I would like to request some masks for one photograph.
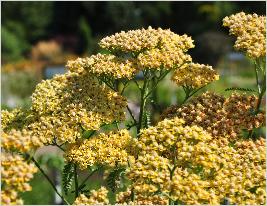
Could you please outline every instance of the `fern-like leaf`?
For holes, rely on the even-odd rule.
[[[243,88],[235,87],[231,87],[233,88],[228,88],[224,90],[227,91],[236,91],[251,92],[258,92],[254,90],[249,88]]]
[[[63,171],[62,178],[63,190],[66,195],[67,195],[68,191],[72,188],[71,187],[74,177],[74,165],[70,162],[69,162],[64,166]]]
[[[122,181],[121,180],[122,175],[125,170],[125,168],[117,168],[115,169],[109,173],[108,177],[107,178],[107,183],[108,187],[112,190],[113,193],[117,190],[118,186],[118,182]]]
[[[145,127],[143,128],[149,128],[147,127],[151,126],[151,115],[150,111],[145,111],[144,114],[142,125]]]

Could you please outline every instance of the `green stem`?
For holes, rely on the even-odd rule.
[[[97,171],[100,169],[98,168],[94,170],[82,181],[82,182],[80,186],[78,187],[78,191],[80,191],[83,186],[88,179]]]
[[[61,199],[69,205],[68,201],[64,199],[64,198],[58,191],[56,187],[53,182],[49,177],[44,171],[36,160],[32,157],[31,159],[37,167],[39,170],[47,180],[53,188],[57,194],[61,197]]]
[[[196,89],[192,90],[192,88],[185,86],[183,86],[183,88],[185,92],[186,95],[185,98],[182,103],[183,104],[190,98],[199,91],[206,86],[208,85],[205,85],[201,87]]]
[[[137,127],[137,133],[139,136],[140,132],[140,131],[143,126],[143,120],[144,112],[146,104],[146,97],[149,80],[148,82],[148,75],[147,71],[144,71],[144,81],[143,86],[141,90],[141,99],[140,106],[139,121]]]
[[[131,117],[136,125],[137,125],[137,121],[134,116],[128,105],[127,104],[127,109]]]
[[[77,170],[77,166],[75,163],[74,168],[74,174],[75,188],[75,197],[77,198],[79,196],[79,192],[78,187],[79,189],[78,182],[78,177]]]
[[[265,93],[266,89],[266,76],[264,70],[261,66],[259,61],[256,60],[254,63],[255,74],[257,87],[258,89],[258,100],[255,109],[255,115],[257,115],[259,113],[262,101],[262,99]],[[259,71],[262,71],[263,79],[262,78],[262,83],[260,83],[259,75]],[[250,130],[249,133],[249,137],[252,137],[253,133],[253,130]]]
[[[157,80],[153,87],[147,94],[145,98],[147,98],[154,90],[154,88],[155,90],[161,80],[165,77],[166,77],[166,75],[172,70],[168,70],[166,71],[161,75],[159,76],[161,77],[157,78]]]
[[[177,165],[174,165],[172,169],[169,168],[170,174],[170,181],[172,181],[175,170],[177,167]],[[169,205],[173,205],[174,202],[172,198],[171,200],[171,195],[172,191],[170,191],[169,196]]]

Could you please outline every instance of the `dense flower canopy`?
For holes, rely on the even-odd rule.
[[[90,139],[75,143],[70,146],[66,153],[66,158],[70,161],[77,163],[81,169],[85,169],[89,166],[96,164],[102,164],[107,165],[113,167],[117,165],[128,165],[128,156],[127,149],[132,141],[132,138],[127,130],[121,130],[118,132],[101,133],[98,135],[90,138]]]
[[[229,146],[227,139],[219,141],[214,139],[200,127],[194,126],[184,126],[184,121],[178,118],[170,119],[166,119],[160,122],[155,126],[142,131],[141,137],[136,144],[140,149],[136,162],[128,169],[127,175],[132,181],[132,187],[137,197],[147,199],[149,196],[152,202],[155,194],[155,203],[158,199],[158,193],[164,196],[166,205],[166,199],[177,203],[192,204],[219,204],[224,198],[228,198],[231,203],[238,204],[264,204],[266,195],[264,191],[265,185],[265,139],[262,138],[255,142],[250,140],[240,141],[233,146]],[[125,192],[118,196],[119,199],[124,199],[129,202],[131,201]],[[255,187],[257,192],[250,190]],[[245,195],[240,196],[239,192]]]
[[[30,128],[34,130],[41,127],[46,130],[49,137],[56,136],[61,141],[74,142],[77,137],[80,137],[80,129],[82,127],[87,130],[98,130],[102,124],[106,123],[107,124],[116,121],[122,121],[125,117],[125,109],[127,104],[126,99],[104,85],[100,85],[90,74],[86,73],[79,74],[75,73],[69,73],[62,75],[58,75],[50,80],[43,81],[37,86],[35,91],[32,96],[32,110],[39,114],[41,121],[31,125]]]
[[[259,16],[256,14],[245,14],[244,12],[240,12],[240,13],[235,14],[228,17],[225,17],[223,21],[223,25],[230,28],[230,34],[237,36],[237,40],[234,45],[236,49],[244,51],[248,54],[248,56],[253,58],[264,57],[266,56],[266,17],[264,16]]]

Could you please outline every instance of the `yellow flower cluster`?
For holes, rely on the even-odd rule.
[[[99,188],[101,189],[95,190],[90,191],[90,196],[89,198],[82,194],[78,197],[76,199],[73,204],[74,205],[105,205],[109,204],[109,201],[107,196],[108,192],[108,190],[104,187]]]
[[[26,124],[32,120],[31,112],[26,110],[23,110],[19,108],[17,108],[11,111],[3,110],[1,112],[1,129],[5,131],[9,131],[12,129],[20,130],[24,128],[25,124]]]
[[[250,141],[237,142],[236,145],[230,146],[228,141],[225,137],[218,140],[214,139],[202,129],[196,126],[184,126],[184,121],[176,117],[172,119],[166,119],[158,123],[158,125],[142,131],[140,138],[133,146],[140,148],[136,161],[127,171],[127,175],[132,182],[131,188],[127,191],[116,196],[119,202],[125,201],[131,203],[130,193],[131,189],[135,194],[136,202],[143,199],[152,201],[154,196],[163,195],[162,201],[165,200],[165,205],[167,200],[177,203],[192,204],[213,204],[218,205],[225,197],[233,204],[265,204],[265,194],[264,190],[265,186],[265,140],[262,138],[256,142]],[[240,197],[240,192],[245,195]],[[244,149],[245,144],[247,149]]]
[[[136,205],[164,205],[168,204],[168,200],[166,197],[157,195],[150,196],[146,196],[135,194],[133,202],[131,199],[131,190],[128,188],[127,190],[123,192],[118,192],[120,193],[116,194],[116,203],[119,204]]]
[[[67,65],[66,66],[70,71],[77,72],[81,72],[85,71],[96,75],[99,76],[103,75],[103,74],[111,76],[117,79],[124,78],[131,79],[133,75],[137,73],[138,72],[138,68],[135,59],[125,59],[117,57],[113,55],[107,54],[98,54],[85,58],[79,58],[73,61],[68,61]]]
[[[228,163],[224,165],[216,175],[211,183],[212,190],[216,196],[221,197],[227,197],[231,204],[254,205],[266,205],[266,142],[265,138],[261,138],[255,141],[251,140],[240,141],[236,142],[235,147],[231,153],[227,153],[229,158],[225,159]]]
[[[111,36],[105,38],[100,41],[100,47],[113,51],[117,51],[134,53],[137,58],[137,64],[139,68],[160,69],[162,66],[166,69],[171,69],[176,68],[186,62],[191,62],[191,56],[184,53],[189,49],[194,47],[192,39],[186,35],[181,36],[174,33],[169,30],[164,30],[160,28],[156,29],[149,27],[146,29],[131,30],[127,32],[122,31]]]
[[[211,133],[213,137],[227,137],[231,140],[235,140],[241,135],[242,129],[246,129],[250,130],[253,128],[258,128],[265,125],[265,113],[261,112],[256,115],[255,116],[252,112],[255,107],[258,100],[256,96],[247,96],[243,94],[239,94],[233,93],[230,97],[226,99],[222,96],[213,93],[207,92],[193,99],[188,103],[182,106],[173,106],[165,110],[160,118],[162,119],[166,118],[179,117],[184,119],[187,125],[196,125],[200,126],[210,133]]]
[[[125,112],[124,110],[127,104],[126,99],[104,85],[99,85],[97,81],[88,73],[79,74],[75,73],[68,73],[63,75],[57,75],[52,79],[44,81],[37,85],[36,89],[32,96],[32,110],[38,114],[39,121],[35,122],[29,126],[30,129],[36,131],[39,135],[43,135],[47,136],[48,141],[55,137],[62,142],[74,142],[77,137],[81,137],[79,131],[80,125],[87,130],[98,130],[103,123],[111,123],[114,121],[122,121],[125,117]]]
[[[1,204],[5,205],[16,204],[22,204],[22,200],[21,199],[17,199],[17,191],[23,192],[31,190],[31,186],[27,183],[31,179],[33,178],[33,174],[37,172],[37,168],[32,164],[28,164],[23,160],[21,156],[4,152],[2,152],[1,157],[1,186],[2,184],[1,190],[2,188],[1,195]]]
[[[264,16],[259,16],[256,14],[246,14],[243,12],[241,12],[234,15],[232,15],[223,19],[223,26],[229,27],[230,29],[230,34],[237,36],[237,40],[234,45],[236,49],[245,51],[248,55],[250,57],[254,58],[265,57],[266,55],[266,17]]]
[[[19,198],[18,197],[18,193],[16,191],[12,190],[2,190],[1,193],[1,205],[23,205],[23,200]]]
[[[179,86],[190,86],[193,88],[198,88],[206,85],[211,82],[219,79],[219,76],[216,71],[212,69],[212,67],[207,65],[194,63],[190,63],[184,65],[180,68],[174,71],[174,73],[172,77],[172,80]]]
[[[182,37],[174,33],[169,30],[164,30],[160,28],[154,30],[152,27],[148,27],[148,29],[144,29],[131,30],[127,32],[123,31],[110,36],[104,38],[100,41],[99,45],[103,48],[110,50],[117,50],[125,52],[142,52],[140,51],[156,48],[156,47],[169,41],[181,47],[184,51],[190,48],[194,47],[193,42],[190,37],[189,39],[186,35],[182,36]]]
[[[25,129],[21,130],[17,130],[13,129],[10,131],[6,132],[2,132],[1,137],[1,147],[2,147],[6,150],[10,150],[23,152],[27,152],[33,149],[35,149],[41,147],[43,144],[39,137],[32,135],[32,132],[28,130]]]
[[[139,141],[136,144],[140,151],[135,164],[127,171],[127,175],[133,183],[132,185],[134,192],[138,195],[140,199],[152,196],[155,192],[159,191],[164,194],[168,194],[173,199],[180,200],[189,204],[195,204],[198,200],[203,199],[208,200],[208,196],[204,198],[205,191],[201,186],[201,180],[197,175],[189,174],[188,170],[189,166],[193,168],[200,164],[209,168],[213,166],[216,168],[220,164],[216,162],[215,156],[206,142],[212,138],[210,135],[197,126],[183,126],[184,122],[182,119],[176,118],[170,120],[166,119],[158,123],[158,125],[142,131]],[[198,181],[199,187],[194,187],[190,188],[190,184]],[[190,199],[190,191],[196,196]],[[188,195],[184,195],[184,189]]]
[[[128,165],[128,156],[127,149],[128,145],[133,141],[128,131],[124,129],[117,132],[102,133],[89,139],[81,141],[82,142],[77,142],[69,146],[68,150],[66,152],[66,157],[69,161],[73,161],[79,165],[81,169],[85,169],[89,166],[96,164],[105,164],[109,166],[113,167],[117,165]]]

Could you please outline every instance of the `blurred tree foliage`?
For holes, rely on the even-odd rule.
[[[46,2],[2,2],[2,60],[7,61],[13,61],[26,56],[29,52],[30,46],[40,40],[52,38],[58,35],[63,36],[71,36],[77,39],[77,48],[72,49],[78,53],[89,52],[95,52],[95,43],[98,39],[115,32],[149,26],[156,27],[169,28],[173,31],[179,34],[186,33],[193,36],[194,39],[202,37],[204,32],[209,32],[214,31],[227,33],[225,29],[221,27],[223,17],[230,14],[242,11],[247,12],[255,12],[259,14],[265,14],[266,5],[265,1],[260,2],[251,1],[241,2],[243,1],[229,2],[222,1],[206,2],[186,2],[164,1],[150,2],[130,1],[80,2],[62,2],[58,1],[52,2]]]

